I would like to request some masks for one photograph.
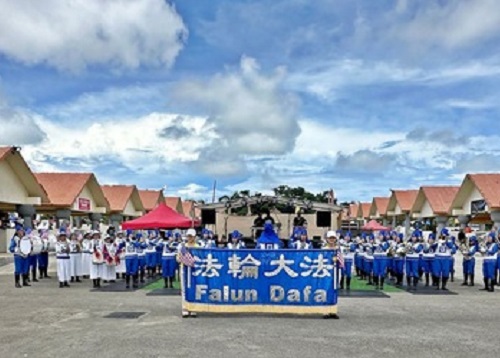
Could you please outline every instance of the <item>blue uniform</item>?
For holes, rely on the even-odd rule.
[[[167,241],[161,243],[162,249],[162,278],[171,278],[175,277],[175,274],[178,268],[178,263],[176,259],[177,252],[177,248],[175,243],[171,243]]]
[[[419,278],[419,267],[420,255],[423,251],[423,244],[416,242],[414,243],[410,243],[406,254],[406,272],[407,278]]]
[[[385,277],[388,263],[387,255],[389,248],[389,244],[384,241],[374,246],[374,250],[373,255],[374,258],[373,271],[374,276],[379,277]]]
[[[498,253],[499,249],[497,243],[489,243],[486,249],[485,256],[483,262],[483,275],[485,280],[489,280],[493,281],[495,277],[495,273],[498,257]]]
[[[477,245],[472,245],[474,246],[470,246],[468,251],[464,254],[463,265],[463,271],[464,277],[467,275],[474,275],[475,273],[475,259],[474,255],[476,254],[477,250]]]

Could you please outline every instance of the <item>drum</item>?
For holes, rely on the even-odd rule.
[[[43,249],[44,244],[43,243],[42,239],[39,237],[35,237],[33,240],[32,244],[33,246],[32,251],[32,255],[36,255],[40,254]]]
[[[32,250],[32,243],[30,239],[28,238],[24,238],[20,240],[20,253],[25,257],[29,256]]]

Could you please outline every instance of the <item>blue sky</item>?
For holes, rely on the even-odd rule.
[[[213,181],[217,179],[219,195],[242,189],[268,191],[278,184],[301,185],[314,192],[333,188],[340,200],[371,200],[372,196],[388,195],[391,188],[409,189],[432,184],[459,184],[466,172],[500,171],[500,4],[495,0],[414,1],[396,0],[294,0],[254,1],[146,0],[130,1],[49,0],[45,2],[0,0],[0,144],[23,146],[23,154],[36,171],[94,171],[101,183],[135,184],[141,188],[167,188],[167,195],[179,194],[188,198],[209,199]]]

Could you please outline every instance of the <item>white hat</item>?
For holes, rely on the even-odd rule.
[[[336,232],[332,230],[331,230],[327,232],[326,236],[327,238],[336,237]]]
[[[195,237],[196,235],[196,230],[192,228],[190,229],[188,229],[186,233],[186,236],[191,236]]]

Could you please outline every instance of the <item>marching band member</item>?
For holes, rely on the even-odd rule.
[[[393,246],[394,257],[393,260],[393,266],[394,274],[396,278],[396,286],[402,286],[403,282],[405,263],[406,250],[406,246],[403,241],[404,236],[401,232],[400,234],[396,234],[395,239]]]
[[[368,278],[368,282],[367,285],[373,285],[373,264],[374,260],[373,253],[374,235],[371,233],[367,235],[368,242],[365,245],[364,251],[365,267],[365,274]]]
[[[27,255],[21,251],[21,245],[22,241],[30,240],[25,235],[24,228],[20,225],[16,223],[16,233],[12,238],[10,243],[9,250],[14,256],[15,276],[15,288],[21,288],[20,280],[22,275],[23,282],[23,286],[30,286],[27,275],[25,274],[27,266],[29,271],[29,260]]]
[[[311,248],[311,244],[308,240],[307,230],[305,229],[301,229],[299,233],[299,240],[294,243],[293,247],[296,249],[302,249],[302,250]]]
[[[140,244],[137,240],[137,236],[131,235],[121,245],[121,249],[125,248],[125,258],[126,274],[125,278],[126,282],[126,288],[129,289],[130,287],[130,279],[133,278],[133,288],[138,288],[138,256],[137,249]]]
[[[452,259],[451,255],[456,251],[456,247],[452,241],[448,239],[449,233],[445,227],[441,232],[440,237],[438,241],[437,249],[435,257],[436,270],[436,274],[437,290],[440,290],[439,284],[440,280],[442,283],[441,290],[447,290],[446,285],[449,278]]]
[[[92,252],[92,243],[90,237],[90,233],[86,233],[83,235],[83,239],[81,243],[82,259],[81,271],[83,279],[84,278],[90,278],[90,273],[92,262],[93,253]]]
[[[281,241],[275,232],[273,226],[272,222],[266,222],[264,225],[264,229],[257,242],[256,248],[261,249],[279,249],[281,246]]]
[[[156,261],[155,259],[156,266],[155,271],[154,269],[155,274],[161,275],[163,263],[162,264],[163,250],[163,246],[160,245],[166,236],[167,240],[172,236],[172,235],[171,231],[167,230],[169,231],[157,231],[156,236],[157,237],[156,242],[157,244],[155,248],[156,250]]]
[[[90,273],[90,277],[93,281],[93,287],[97,288],[101,287],[101,279],[103,278],[104,264],[104,257],[103,248],[104,246],[102,241],[100,231],[93,231],[92,234],[91,246],[91,250],[93,254],[91,268]]]
[[[364,253],[363,248],[363,244],[362,239],[358,236],[356,240],[355,264],[356,276],[361,279],[363,279],[363,263],[362,256]]]
[[[487,237],[485,246],[481,248],[481,252],[484,256],[483,263],[483,274],[485,287],[482,290],[490,292],[494,292],[494,280],[498,254],[499,249],[498,244],[494,242],[495,237],[495,233],[490,233]]]
[[[173,288],[173,284],[176,272],[178,268],[178,264],[176,259],[177,251],[177,244],[173,238],[171,233],[168,234],[158,246],[162,248],[162,276],[164,279],[164,288]]]
[[[463,269],[464,281],[461,286],[474,286],[475,266],[475,255],[478,250],[479,244],[476,236],[471,236],[468,240],[469,244],[462,248],[463,260]],[[470,283],[467,282],[470,277]]]
[[[435,286],[436,284],[436,273],[434,267],[435,253],[437,248],[437,244],[435,242],[435,234],[431,233],[428,238],[426,243],[424,244],[423,253],[423,271],[425,275],[425,286],[428,287],[430,283],[430,279],[432,276],[432,285]]]
[[[342,254],[344,258],[344,268],[342,268],[341,272],[340,289],[344,289],[344,280],[346,285],[346,290],[350,290],[350,287],[352,275],[352,267],[354,263],[354,257],[356,250],[356,246],[351,240],[351,233],[347,232],[344,238],[344,243],[340,247]]]
[[[56,245],[57,272],[59,283],[60,288],[66,287],[70,287],[68,282],[71,276],[70,257],[70,248],[69,243],[67,239],[67,234],[66,229],[62,227],[59,232],[58,240]]]
[[[69,258],[71,282],[81,282],[80,277],[82,274],[82,262],[81,245],[80,241],[75,233],[71,233],[69,239],[69,247],[70,249]]]
[[[227,248],[230,249],[240,249],[245,248],[245,246],[241,239],[243,236],[238,230],[234,230],[232,234],[231,235],[231,242],[227,244]]]
[[[196,240],[196,230],[194,229],[188,229],[186,233],[186,242],[182,243],[178,245],[177,256],[176,258],[177,262],[181,264],[180,269],[182,273],[183,267],[183,265],[181,260],[181,256],[183,253],[183,251],[187,250],[190,248],[196,248],[200,247]],[[188,311],[183,308],[182,311],[182,316],[183,318],[192,317],[197,317],[197,313]]]
[[[455,269],[455,255],[458,249],[458,247],[456,243],[456,238],[453,236],[452,235],[450,239],[454,247],[454,249],[451,254],[450,271],[450,281],[453,282],[454,282]]]
[[[29,256],[29,264],[32,276],[32,282],[38,282],[37,277],[38,262],[38,258],[42,244],[41,239],[38,235],[36,235],[34,231],[33,232],[31,228],[26,229],[27,236],[31,238],[32,244],[32,251]],[[36,246],[36,251],[35,249]]]
[[[103,271],[102,280],[103,278],[104,283],[112,282],[116,282],[116,266],[119,261],[118,254],[119,250],[117,246],[113,241],[112,237],[108,235],[105,238],[103,248],[103,256],[104,260]]]
[[[150,231],[147,239],[145,240],[146,244],[146,249],[144,250],[146,262],[147,277],[152,278],[156,270],[156,248],[157,244],[156,244],[154,231],[152,232]]]
[[[115,243],[118,249],[117,255],[118,259],[116,267],[116,278],[119,279],[120,275],[123,280],[125,277],[126,270],[125,259],[125,250],[122,249],[122,244],[126,241],[123,237],[123,233],[122,231],[118,231],[117,236],[115,240]]]
[[[373,272],[375,288],[383,290],[383,287],[386,274],[387,266],[387,256],[389,249],[389,245],[385,238],[383,232],[376,241],[374,246],[373,255],[374,259],[373,264]]]
[[[208,248],[208,249],[217,247],[216,241],[213,239],[213,235],[212,231],[208,230],[207,229],[206,237],[204,240],[204,248]]]
[[[38,259],[39,277],[42,278],[51,278],[48,275],[49,255],[50,243],[48,235],[49,235],[47,231],[46,230],[40,232],[41,235],[40,240],[41,238],[41,243],[42,245],[40,254],[38,255]]]
[[[419,240],[421,236],[421,232],[419,230],[415,230],[411,238],[411,242],[407,242],[406,261],[406,272],[408,290],[413,288],[416,291],[419,278],[419,264],[420,254],[423,250],[423,247]]]
[[[147,244],[142,234],[138,233],[140,234],[137,234],[137,238],[139,242],[139,245],[137,246],[138,264],[138,272],[140,280],[140,283],[145,283],[145,276],[146,260],[146,256],[145,249],[147,248]]]

